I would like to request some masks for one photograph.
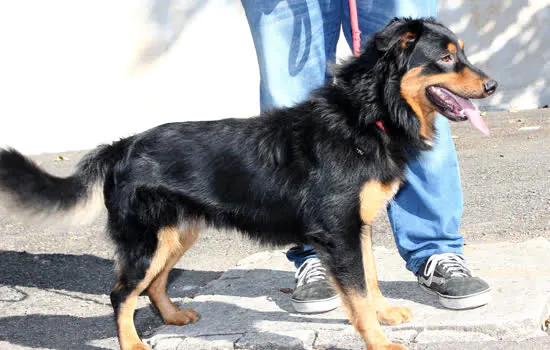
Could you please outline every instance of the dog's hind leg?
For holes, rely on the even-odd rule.
[[[196,322],[200,316],[196,311],[189,309],[181,309],[172,302],[166,292],[166,287],[169,273],[174,266],[188,249],[194,244],[198,236],[198,228],[196,225],[188,229],[179,232],[181,245],[178,250],[173,253],[167,260],[164,268],[154,279],[147,290],[150,299],[159,311],[163,319],[165,324],[176,325],[182,325]]]
[[[136,350],[149,349],[141,341],[136,331],[133,319],[138,296],[149,287],[151,283],[165,268],[167,264],[177,252],[183,250],[178,230],[172,226],[157,231],[156,248],[150,257],[145,252],[148,248],[146,243],[142,241],[135,242],[133,247],[126,247],[120,243],[118,247],[119,252],[118,281],[111,294],[111,300],[115,313],[118,330],[119,341],[122,350]]]

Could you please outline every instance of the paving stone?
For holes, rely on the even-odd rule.
[[[211,336],[192,338],[186,338],[177,346],[176,350],[185,350],[189,349],[198,350],[218,350],[233,349],[235,344],[244,334],[236,334],[230,335]]]
[[[323,350],[354,350],[365,349],[364,342],[357,332],[352,328],[346,328],[338,330],[330,330],[322,329],[318,331],[318,335],[313,347],[316,349]],[[401,330],[393,331],[389,328],[385,328],[384,332],[388,339],[394,343],[405,344],[412,342],[418,333],[416,330]]]
[[[311,350],[316,336],[315,332],[306,330],[297,330],[295,331],[283,331],[269,332],[247,333],[235,343],[235,349],[254,350]]]
[[[5,285],[0,285],[0,301],[3,302],[17,302],[22,300],[26,298],[27,295],[14,287]]]
[[[422,341],[441,342],[440,332],[449,331],[460,339],[459,334],[497,340],[511,340],[524,339],[541,331],[543,322],[549,318],[550,272],[546,265],[550,244],[546,239],[539,238],[516,244],[500,243],[467,245],[464,250],[469,263],[476,274],[487,280],[492,288],[493,300],[489,305],[471,310],[457,311],[443,308],[434,297],[420,290],[414,276],[406,270],[396,250],[380,247],[374,248],[380,279],[380,287],[390,304],[409,306],[416,317],[410,323],[384,328],[389,338],[396,342],[407,343],[419,333],[426,332],[416,337]],[[331,347],[331,332],[335,332],[341,341],[332,345],[363,344],[350,325],[342,308],[323,314],[304,315],[295,313],[291,305],[290,296],[280,289],[294,287],[294,266],[286,260],[283,250],[256,254],[244,260],[205,287],[195,299],[184,305],[198,310],[202,316],[200,322],[182,327],[164,326],[156,331],[154,337],[184,338],[223,334],[252,333],[281,334],[280,332],[302,330],[318,333],[317,346]]]
[[[477,332],[453,331],[454,330],[427,330],[421,332],[415,337],[414,342],[419,343],[447,342],[491,341],[495,340],[494,338],[486,334]]]
[[[389,340],[395,343],[404,344],[406,344],[412,342],[418,334],[419,332],[416,330],[393,330],[386,328],[385,333]]]
[[[165,339],[151,340],[145,340],[146,345],[150,346],[154,350],[174,349],[178,349],[179,345],[185,340],[181,338],[163,338]]]
[[[354,350],[365,349],[365,345],[362,339],[356,331],[352,327],[338,330],[336,329],[326,330],[324,329],[319,331],[318,336],[314,344],[314,349],[325,350]]]

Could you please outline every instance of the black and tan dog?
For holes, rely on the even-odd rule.
[[[96,204],[104,204],[108,212],[108,230],[117,248],[117,282],[111,294],[121,349],[145,349],[134,327],[133,318],[137,297],[145,290],[167,324],[183,325],[198,320],[199,316],[194,310],[180,309],[166,295],[167,276],[172,267],[193,244],[203,226],[235,228],[251,238],[267,244],[282,245],[293,243],[313,245],[328,270],[351,321],[370,349],[401,349],[401,345],[391,344],[382,333],[379,323],[398,324],[407,321],[413,316],[408,308],[389,306],[379,290],[371,244],[371,224],[405,179],[406,148],[428,151],[435,136],[434,119],[437,111],[452,120],[470,120],[480,131],[487,132],[479,112],[468,99],[486,97],[494,92],[497,84],[467,61],[462,42],[449,30],[433,20],[395,19],[366,44],[361,55],[335,69],[333,82],[313,92],[308,100],[293,107],[273,110],[255,118],[166,124],[94,150],[83,159],[72,177],[58,178],[45,172],[15,150],[0,150],[0,192],[9,207],[36,216],[78,220]]]

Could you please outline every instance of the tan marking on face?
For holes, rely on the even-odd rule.
[[[363,185],[360,194],[360,216],[363,222],[367,224],[372,224],[377,216],[380,212],[394,195],[399,185],[398,181],[388,184],[383,184],[377,181],[369,181]]]
[[[429,101],[426,95],[426,87],[434,85],[441,86],[461,96],[472,98],[479,98],[487,95],[484,89],[484,82],[490,79],[485,78],[476,73],[466,66],[459,72],[454,72],[429,75],[422,75],[421,73],[423,66],[419,66],[408,71],[401,80],[401,94],[413,110],[420,122],[420,134],[429,140],[433,139],[435,114],[437,111],[436,107]]]
[[[401,46],[402,48],[406,48],[409,41],[414,40],[416,39],[417,35],[411,32],[406,32],[401,38]]]
[[[460,39],[458,39],[458,43],[461,49],[463,50],[464,48],[464,42]]]
[[[402,95],[408,103],[420,122],[420,129],[419,134],[426,139],[431,140],[433,139],[434,129],[435,111],[429,100],[418,95],[421,95],[416,91],[414,91],[414,94],[409,92],[407,89],[403,90],[403,85],[401,93]]]
[[[456,54],[457,52],[457,48],[455,44],[451,42],[450,42],[447,47],[447,50],[451,53]]]

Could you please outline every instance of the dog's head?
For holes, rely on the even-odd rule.
[[[354,66],[361,65],[368,70],[370,79],[377,79],[379,96],[388,108],[386,119],[398,129],[403,130],[422,144],[429,147],[435,133],[434,126],[435,114],[439,113],[453,121],[469,120],[476,128],[486,134],[488,130],[481,117],[479,110],[471,103],[470,99],[484,98],[494,93],[498,84],[469,62],[464,52],[464,43],[451,31],[432,19],[421,19],[415,20],[398,18],[393,20],[381,31],[375,34],[374,38],[367,43],[361,55],[355,62]],[[357,79],[355,84],[362,84]]]

